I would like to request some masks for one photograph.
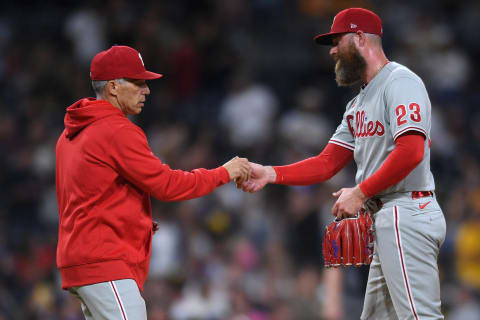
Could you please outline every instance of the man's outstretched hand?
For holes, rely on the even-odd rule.
[[[267,183],[274,183],[276,180],[276,173],[272,166],[265,166],[255,163],[249,162],[250,167],[251,171],[250,179],[246,181],[235,180],[236,184],[237,184],[237,188],[241,189],[246,192],[254,193],[264,188]]]
[[[250,179],[250,175],[252,170],[247,158],[240,158],[237,156],[232,159],[223,165],[223,166],[228,172],[231,180],[234,180],[237,184],[242,183]]]

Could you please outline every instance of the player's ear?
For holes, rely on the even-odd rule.
[[[362,47],[366,45],[367,39],[366,35],[363,31],[359,30],[355,33],[355,37],[356,36],[358,42],[357,43],[359,47]]]

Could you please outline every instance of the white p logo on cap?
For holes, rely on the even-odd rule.
[[[144,66],[144,63],[142,57],[140,53],[138,53],[138,55],[141,61],[143,66]]]

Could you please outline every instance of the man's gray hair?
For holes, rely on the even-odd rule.
[[[91,83],[93,89],[97,97],[103,97],[104,95],[105,86],[107,85],[108,81],[109,80],[92,80]],[[122,78],[118,79],[114,79],[120,83],[124,83],[125,81],[125,79]]]

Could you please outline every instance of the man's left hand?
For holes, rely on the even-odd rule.
[[[352,188],[343,188],[333,193],[334,197],[338,198],[335,204],[332,209],[332,215],[337,217],[337,219],[341,219],[351,217],[356,215],[362,206],[366,198],[359,186],[359,185]]]
[[[159,230],[159,227],[158,222],[157,222],[153,220],[152,221],[152,230],[155,235],[155,232]]]

